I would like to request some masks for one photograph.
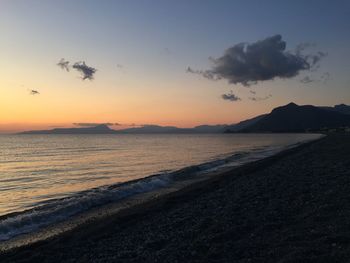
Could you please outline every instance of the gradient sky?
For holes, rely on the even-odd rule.
[[[105,122],[128,124],[155,124],[188,127],[201,124],[233,123],[269,111],[275,107],[292,101],[299,104],[330,105],[350,102],[350,1],[214,1],[158,1],[154,0],[104,1],[71,0],[67,1],[11,0],[0,0],[0,90],[0,132],[11,132],[21,130],[68,126],[78,122],[100,123]],[[186,73],[187,66],[202,70],[210,68],[209,57],[220,58],[226,49],[241,42],[251,43],[280,33],[291,51],[300,43],[316,43],[315,49],[328,53],[315,72],[306,72],[290,79],[278,79],[260,82],[249,87],[230,84],[225,80],[211,81],[195,74]],[[62,57],[72,62],[84,61],[97,70],[94,80],[82,80],[77,71],[66,72],[55,65]],[[233,102],[221,99],[221,95],[231,91],[242,100]],[[252,101],[250,91],[255,91],[258,98],[272,97],[266,100]],[[299,80],[308,75],[316,81],[305,84]],[[321,76],[327,72],[331,75],[327,81],[321,81]],[[30,90],[37,90],[41,94],[31,95]]]

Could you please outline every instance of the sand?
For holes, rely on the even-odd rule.
[[[322,139],[222,174],[210,180],[189,186],[182,190],[152,200],[128,209],[118,214],[89,223],[56,237],[8,252],[0,256],[0,262],[350,262],[350,134],[332,134]]]

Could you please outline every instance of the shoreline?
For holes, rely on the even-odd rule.
[[[201,191],[201,189],[211,187],[222,180],[226,177],[235,177],[240,176],[257,171],[284,157],[299,151],[306,147],[326,138],[326,136],[320,136],[320,138],[314,140],[301,143],[276,153],[268,157],[233,167],[230,167],[223,170],[211,172],[200,177],[196,177],[174,183],[167,187],[152,191],[135,195],[122,200],[94,208],[72,217],[67,220],[53,224],[33,233],[23,234],[6,241],[0,242],[0,253],[6,254],[14,251],[38,246],[42,243],[46,243],[52,240],[60,239],[72,235],[85,229],[94,228],[94,224],[103,224],[112,220],[122,220],[133,215],[147,212],[148,209],[153,209],[172,199],[177,199],[193,192]]]

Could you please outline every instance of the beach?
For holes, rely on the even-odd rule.
[[[185,187],[184,189],[166,194],[123,210],[119,213],[90,222],[55,237],[3,253],[0,257],[0,262],[350,262],[350,134],[343,134],[331,134],[319,140],[290,149],[271,157],[242,166]]]

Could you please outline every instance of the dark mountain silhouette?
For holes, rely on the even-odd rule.
[[[118,132],[112,129],[111,129],[106,125],[105,124],[101,124],[94,127],[74,128],[57,128],[50,130],[45,130],[29,131],[23,132],[20,134],[113,134]]]
[[[202,125],[192,128],[191,130],[196,133],[221,133],[225,131],[229,125]]]
[[[117,131],[119,133],[128,133],[132,134],[141,133],[139,134],[148,133],[174,133],[178,131],[180,129],[174,126],[167,126],[149,125],[143,125],[145,126],[130,128]]]
[[[268,114],[264,114],[253,118],[242,121],[236,124],[226,126],[225,132],[229,133],[232,132],[237,132],[247,128],[248,127],[254,124],[266,116]]]
[[[239,131],[242,132],[302,132],[310,130],[319,130],[325,128],[336,128],[346,126],[350,126],[350,115],[348,115],[334,111],[321,108],[310,105],[299,106],[293,102],[289,104],[273,109],[271,113],[249,126]]]
[[[28,131],[20,133],[22,134],[133,134],[170,133],[223,133],[228,125],[205,125],[197,126],[193,128],[180,128],[173,126],[143,125],[145,126],[124,129],[120,130],[114,130],[110,128],[104,124],[93,127],[79,128],[57,128],[50,130],[46,130]]]
[[[193,128],[180,128],[173,126],[167,126],[149,125],[145,125],[145,126],[126,129],[120,130],[117,132],[122,133],[220,133],[224,132],[227,126],[228,125],[203,125],[197,126]]]
[[[20,134],[141,134],[172,133],[176,134],[187,133],[196,133],[251,132],[294,132],[317,131],[321,129],[328,128],[350,127],[350,106],[343,104],[336,105],[333,107],[318,107],[310,105],[299,106],[293,102],[289,104],[273,109],[271,113],[262,115],[230,125],[202,125],[191,128],[180,128],[173,126],[168,126],[148,125],[120,130],[114,130],[103,124],[94,127],[74,128],[57,128],[50,130],[27,131]]]
[[[336,105],[333,107],[320,107],[320,108],[328,110],[337,112],[345,114],[350,114],[350,106],[348,105],[342,104],[338,104],[340,105]]]

